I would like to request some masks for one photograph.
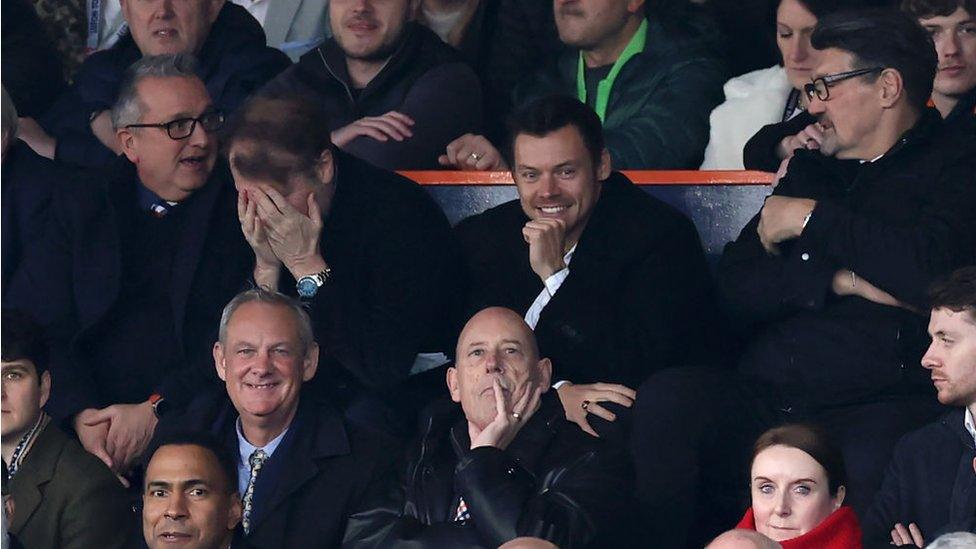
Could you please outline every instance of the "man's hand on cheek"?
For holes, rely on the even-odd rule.
[[[308,216],[297,210],[275,189],[270,187],[262,187],[260,193],[254,193],[257,204],[257,213],[265,229],[270,247],[274,254],[289,270],[296,279],[308,275],[324,270],[326,266],[319,249],[319,244],[323,223],[319,206],[315,199],[314,193],[310,192],[306,198]]]
[[[521,428],[525,424],[538,408],[542,392],[542,388],[538,383],[530,382],[514,404],[509,402],[511,396],[506,397],[497,378],[493,382],[493,390],[496,407],[496,414],[491,423],[478,433],[469,429],[469,433],[474,435],[471,442],[471,449],[483,446],[490,446],[505,450]]]

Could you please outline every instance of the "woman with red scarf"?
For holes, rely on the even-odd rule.
[[[780,543],[784,549],[862,549],[862,534],[857,518],[851,508],[842,506],[846,492],[844,463],[840,451],[832,445],[820,430],[806,425],[786,425],[769,430],[760,436],[754,447],[750,478],[752,505],[736,528],[754,530]]]

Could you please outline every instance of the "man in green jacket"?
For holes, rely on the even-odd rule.
[[[554,0],[554,16],[561,41],[569,48],[553,66],[543,69],[515,89],[515,105],[523,105],[541,96],[554,93],[572,95],[595,110],[603,123],[604,133],[614,169],[677,169],[698,167],[709,135],[708,121],[711,110],[723,100],[722,86],[727,78],[722,64],[710,51],[705,38],[645,15],[645,0]],[[467,134],[450,143],[439,163],[456,169],[479,170],[501,170],[507,168],[498,149],[483,136]]]
[[[50,393],[51,376],[47,369],[47,352],[38,327],[21,314],[5,309],[2,314],[2,371],[2,453],[14,506],[9,531],[23,546],[34,549],[115,548],[124,546],[134,519],[121,484],[103,463],[62,432],[42,409]]]

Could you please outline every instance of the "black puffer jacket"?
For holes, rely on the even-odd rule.
[[[58,139],[55,156],[57,160],[88,167],[102,167],[116,156],[95,137],[90,128],[90,117],[92,113],[110,109],[116,100],[126,71],[130,65],[143,56],[131,36],[127,34],[112,48],[94,54],[86,60],[75,77],[75,82],[38,121],[46,131]],[[290,62],[282,52],[267,46],[264,32],[256,20],[243,8],[227,1],[212,26],[210,33],[197,55],[199,75],[204,82],[215,106],[229,114],[252,93],[288,66]]]
[[[632,493],[632,466],[624,450],[592,437],[565,420],[563,408],[554,392],[544,394],[541,405],[505,451],[486,446],[471,450],[466,420],[459,406],[445,400],[434,402],[422,417],[422,436],[410,453],[400,480],[375,507],[351,517],[346,534],[346,547],[495,547],[520,535],[544,538],[563,548],[624,546]],[[466,522],[453,521],[460,497],[465,500],[472,518]]]

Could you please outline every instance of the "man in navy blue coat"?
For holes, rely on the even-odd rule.
[[[126,157],[115,161],[103,176],[64,186],[53,196],[48,231],[29,249],[5,294],[5,304],[29,311],[53,338],[52,374],[57,381],[47,411],[58,420],[71,421],[84,447],[121,474],[141,454],[152,435],[158,415],[189,400],[210,379],[216,382],[208,362],[216,325],[223,305],[239,290],[248,273],[250,255],[236,219],[234,192],[228,169],[217,161],[216,132],[222,120],[186,55],[145,57],[134,66],[112,113],[118,139]]]
[[[864,522],[865,539],[870,545],[923,546],[943,533],[959,531],[976,531],[976,401],[976,267],[970,266],[956,271],[933,291],[932,310],[928,329],[932,342],[922,360],[922,365],[930,371],[940,403],[955,407],[938,420],[903,437],[897,445],[881,489],[877,494]]]
[[[94,54],[86,60],[74,78],[74,83],[38,120],[28,118],[21,121],[21,138],[42,156],[78,165],[93,167],[103,166],[122,152],[115,141],[108,111],[116,101],[126,68],[143,56],[180,53],[194,54],[199,60],[198,72],[216,106],[229,113],[250,94],[291,64],[283,53],[266,45],[266,38],[260,25],[244,8],[222,0],[202,0],[194,2],[152,2],[121,0],[121,6],[129,31],[110,49]]]

